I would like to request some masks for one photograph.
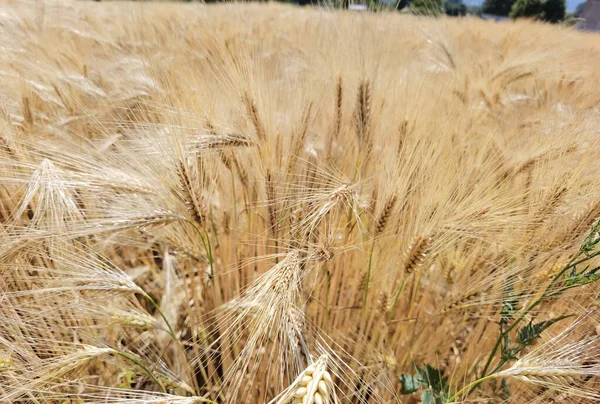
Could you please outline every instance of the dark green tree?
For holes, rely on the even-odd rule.
[[[565,0],[517,0],[513,6],[510,15],[511,18],[531,18],[552,23],[556,23],[564,19],[566,12],[566,7]]]
[[[514,4],[510,12],[510,17],[514,19],[521,18],[526,18],[541,19],[542,14],[543,10],[543,4],[542,0],[517,0]]]
[[[445,11],[447,15],[452,16],[465,16],[467,13],[467,6],[461,1],[463,0],[446,0],[445,7]]]
[[[485,0],[482,6],[482,13],[486,14],[490,14],[498,16],[508,16],[510,12],[512,7],[516,0]]]
[[[410,0],[410,10],[414,13],[420,15],[440,15],[444,10],[444,0]]]
[[[409,2],[409,0],[398,0],[396,4],[396,10],[401,10],[408,6]]]
[[[566,12],[566,4],[565,0],[545,0],[543,7],[543,14],[542,19],[547,22],[556,23],[564,19]]]

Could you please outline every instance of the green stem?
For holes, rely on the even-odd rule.
[[[155,308],[161,317],[164,321],[168,328],[168,332],[170,336],[175,340],[173,341],[178,341],[178,339],[172,327],[166,317],[162,311],[159,306],[150,295],[144,292],[143,296],[147,299],[150,304]]]
[[[395,313],[395,311],[397,304],[399,300],[399,297],[403,290],[406,283],[406,277],[405,280],[404,278],[400,287],[396,293],[393,300],[389,315],[389,321],[391,321]]]
[[[447,403],[451,403],[461,394],[468,390],[470,391],[466,394],[468,395],[471,391],[474,388],[478,385],[487,380],[491,379],[496,378],[496,374],[491,374],[489,375],[476,380],[464,387],[458,391],[447,400]]]
[[[207,231],[205,237],[200,229],[199,229],[194,222],[188,219],[184,218],[183,220],[185,221],[193,227],[199,235],[207,255],[208,264],[210,268],[210,275],[211,279],[214,279],[214,274],[213,261],[212,250],[209,236]]]
[[[373,252],[374,254],[375,241],[373,241],[372,247],[370,252],[368,266],[368,270],[366,280],[364,296],[363,301],[363,305],[362,310],[364,311],[366,307],[369,289],[370,282],[371,278],[372,262]]]
[[[215,244],[216,242],[215,248],[218,249],[220,244],[219,241],[218,233],[216,224],[214,220],[214,216],[211,208],[210,214],[209,216],[211,221],[211,225],[213,232],[215,236]]]
[[[157,311],[167,326],[168,330],[168,333],[176,344],[180,352],[184,355],[184,350],[175,332],[170,323],[167,319],[160,307],[150,295],[144,292],[143,296],[144,296]],[[151,374],[150,370],[146,369],[147,373]]]
[[[139,358],[133,355],[115,349],[114,352],[120,356],[128,360],[136,365],[142,369],[160,388],[163,393],[167,393],[165,386],[162,383]]]
[[[513,322],[505,331],[501,333],[488,358],[485,366],[482,372],[482,377],[485,377],[496,353],[499,348],[504,337],[518,325],[525,317],[528,314],[544,300],[549,296],[553,295],[551,289],[557,281],[563,276],[566,271],[575,267],[580,264],[600,255],[600,250],[594,253],[586,256],[584,259],[577,260],[583,253],[581,249],[553,278],[548,285],[540,297],[530,304],[520,316],[516,319]]]
[[[505,330],[500,329],[500,334],[492,350],[489,355],[483,370],[479,379],[471,383],[451,397],[451,401],[459,394],[467,390],[467,396],[480,384],[484,381],[494,377],[497,371],[509,361],[501,358],[499,362],[495,367],[491,373],[487,373],[492,363],[496,353],[500,347],[504,339],[530,312],[547,298],[561,293],[570,288],[569,286],[560,288],[554,291],[551,290],[556,283],[568,270],[576,268],[579,265],[595,257],[600,255],[600,250],[590,254],[585,250],[589,247],[588,243],[591,236],[597,232],[600,227],[600,222],[598,222],[584,243],[579,250],[569,261],[552,279],[539,298],[532,302],[510,326]],[[580,259],[583,254],[585,257]]]

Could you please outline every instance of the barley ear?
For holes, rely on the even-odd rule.
[[[206,224],[207,210],[202,200],[202,198],[195,186],[183,162],[181,162],[178,168],[178,175],[183,192],[181,194],[186,208],[192,219],[202,227]]]
[[[370,81],[367,79],[363,79],[359,84],[358,88],[356,105],[354,115],[355,130],[361,147],[369,147],[369,142],[371,114],[371,104],[372,100],[371,85]]]
[[[392,211],[397,201],[397,196],[394,192],[387,200],[377,220],[375,231],[375,237],[383,233],[392,213]]]
[[[243,100],[246,110],[246,112],[255,130],[257,138],[261,141],[266,141],[266,133],[262,122],[259,115],[257,106],[255,102],[248,93],[244,93]]]
[[[408,248],[406,252],[406,258],[404,268],[405,273],[410,274],[419,268],[423,263],[425,259],[428,254],[431,245],[432,237],[417,236]]]

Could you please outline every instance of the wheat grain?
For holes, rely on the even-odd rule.
[[[361,147],[370,148],[370,142],[371,108],[371,82],[367,79],[362,79],[359,84],[357,94],[357,99],[354,114],[355,131],[360,143]]]
[[[374,235],[377,236],[383,233],[392,214],[392,211],[397,201],[397,194],[392,194],[386,201],[385,205],[380,213],[378,218],[376,224]]]
[[[192,219],[202,227],[204,227],[206,223],[207,211],[203,203],[201,195],[199,195],[197,188],[194,184],[184,163],[180,163],[178,170],[179,177],[183,192],[182,194],[184,203]]]
[[[405,255],[404,271],[408,274],[412,273],[422,265],[429,252],[432,240],[432,237],[427,237],[417,236],[408,248]]]

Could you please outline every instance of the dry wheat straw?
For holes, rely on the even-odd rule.
[[[139,13],[132,4],[106,2],[92,9],[82,3],[42,9],[30,2],[11,2],[0,12],[0,36],[7,40],[0,57],[0,377],[0,401],[120,403],[229,403],[300,402],[398,403],[408,398],[400,396],[398,376],[426,363],[439,368],[452,391],[462,391],[498,335],[498,317],[512,288],[521,308],[538,295],[598,219],[600,156],[596,131],[600,53],[594,37],[523,21],[502,25],[473,20],[416,19],[396,13],[354,14],[291,9],[284,5],[218,5],[207,10],[149,3],[139,21],[128,18]],[[567,317],[544,332],[536,343],[548,348],[497,371],[508,380],[515,402],[566,400],[578,404],[597,398],[597,341],[586,343],[598,325],[597,317]],[[590,284],[545,302],[530,313],[534,323],[591,309],[597,299],[597,286]],[[498,400],[499,390],[487,382],[463,399]],[[547,345],[549,335],[581,319],[581,331]],[[355,88],[355,99],[347,105],[350,88]],[[198,243],[196,230],[201,230],[206,244]],[[435,228],[435,256],[429,236]],[[51,10],[52,25],[43,21]]]

